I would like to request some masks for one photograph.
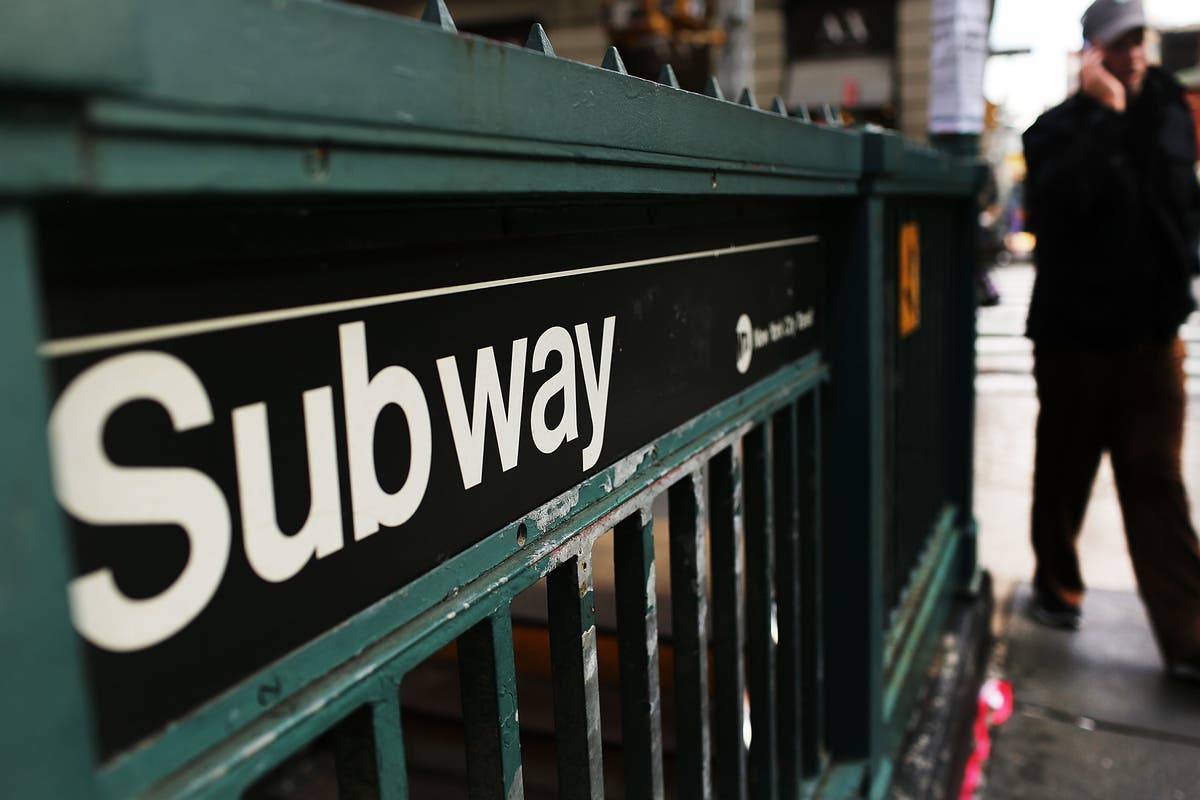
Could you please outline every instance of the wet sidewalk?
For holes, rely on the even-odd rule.
[[[979,799],[1044,798],[1051,800],[1200,800],[1200,687],[1166,679],[1139,599],[1125,546],[1121,518],[1107,458],[1095,483],[1080,542],[1085,581],[1089,587],[1078,632],[1050,630],[1028,620],[1026,612],[1033,561],[1027,534],[1037,402],[1031,375],[1032,349],[1021,333],[1034,271],[1026,265],[997,270],[996,278],[1003,298],[1001,306],[981,310],[979,321],[976,436],[975,511],[980,527],[980,563],[994,575],[997,609],[993,627],[998,637],[990,675],[1012,682],[1015,709],[1012,718],[993,732],[993,747]],[[1181,333],[1189,346],[1189,409],[1183,473],[1194,506],[1200,499],[1200,320],[1195,315]]]
[[[991,800],[1018,798],[1052,798],[1056,800],[1192,800],[1200,797],[1200,687],[1170,680],[1164,675],[1139,598],[1131,591],[1092,590],[1085,599],[1083,627],[1077,632],[1052,630],[1031,621],[1024,613],[1030,587],[1018,587],[992,670],[1013,684],[1015,714],[993,734],[993,749],[982,797]]]

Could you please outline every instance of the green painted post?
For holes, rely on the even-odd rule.
[[[831,204],[824,207],[828,250],[834,256],[830,271],[827,319],[831,381],[824,409],[822,531],[823,587],[837,587],[837,602],[826,601],[823,608],[826,655],[825,704],[826,739],[835,760],[868,760],[874,775],[882,766],[883,575],[884,399],[884,200],[869,193],[851,205]]]
[[[743,439],[745,480],[744,487],[745,509],[747,674],[752,738],[749,755],[749,777],[750,797],[756,800],[770,800],[779,796],[776,675],[776,659],[773,629],[775,623],[773,487],[771,481],[773,456],[772,449],[771,422],[767,421],[750,432]]]
[[[378,771],[380,800],[408,800],[409,795],[400,706],[400,688],[398,680],[385,675],[380,681],[380,697],[372,706],[374,729],[376,766]]]
[[[803,720],[801,704],[803,652],[801,634],[801,626],[800,486],[797,420],[797,404],[793,403],[775,414],[772,419],[773,472],[775,535],[775,584],[779,639],[777,651],[778,764],[781,798],[797,798],[802,782],[803,756]]]
[[[558,796],[567,800],[601,800],[604,794],[602,748],[591,547],[587,547],[577,556],[569,559],[550,572],[547,578],[548,617],[553,678],[555,733],[557,746]]]
[[[930,140],[931,146],[951,156],[957,156],[965,158],[977,158],[980,153],[980,136],[976,134],[933,134]],[[973,227],[968,230],[974,231]]]
[[[636,800],[661,800],[664,795],[657,613],[654,564],[653,514],[645,507],[619,523],[614,530],[615,586],[617,605],[621,708],[622,749],[625,778],[625,795]]]
[[[800,702],[801,712],[802,776],[809,779],[815,776],[822,770],[824,754],[824,716],[822,666],[825,652],[822,621],[823,600],[821,530],[822,465],[821,444],[821,387],[798,400],[797,448],[801,474],[800,506],[797,514],[800,526],[801,638],[800,652],[802,660]]]
[[[0,569],[0,697],[5,716],[0,728],[0,770],[6,795],[14,797],[88,797],[97,795],[90,721],[86,706],[80,644],[70,624],[65,587],[70,576],[65,525],[52,496],[46,445],[47,394],[43,366],[34,352],[41,338],[31,221],[22,208],[0,206],[0,341],[0,451],[6,455],[0,470],[0,502],[6,513]]]
[[[517,691],[512,636],[512,626],[508,605],[504,606],[458,638],[458,654],[464,723],[466,736],[469,797],[473,800],[512,800],[523,797],[519,728],[517,717]]]
[[[668,491],[672,612],[678,775],[678,796],[703,800],[711,797],[711,765],[709,711],[707,609],[705,549],[705,519],[702,476],[698,471],[678,481]]]
[[[975,200],[973,196],[955,199],[952,221],[953,248],[951,252],[954,266],[951,272],[951,379],[949,403],[953,412],[951,418],[952,430],[951,439],[957,446],[948,466],[953,480],[952,498],[960,510],[958,523],[962,538],[959,572],[960,585],[971,584],[978,568],[977,555],[977,529],[973,513],[974,432],[975,422],[976,317],[977,303],[975,287],[976,215]],[[976,164],[977,181],[984,180],[986,167],[982,164]]]
[[[24,84],[36,90],[73,91],[122,87],[135,82],[140,76],[142,49],[138,40],[140,19],[137,0],[111,0],[102,5],[85,0],[44,0],[40,2],[7,3],[0,18],[0,83]]]
[[[715,715],[714,741],[718,784],[717,796],[725,800],[740,800],[747,796],[747,761],[744,741],[746,677],[743,655],[745,643],[744,549],[744,527],[742,489],[741,443],[718,453],[710,462],[709,489],[714,645],[714,688],[713,699]]]

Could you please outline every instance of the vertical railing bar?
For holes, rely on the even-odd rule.
[[[713,700],[715,721],[713,742],[716,752],[717,796],[725,800],[741,800],[747,796],[747,761],[743,733],[745,722],[745,673],[743,657],[745,638],[745,607],[742,589],[744,564],[743,557],[744,522],[742,508],[741,442],[717,453],[710,462],[709,481],[714,659],[714,687]]]
[[[591,546],[586,546],[581,553],[560,565],[547,575],[547,594],[558,776],[558,796],[566,800],[601,800],[604,796],[603,773],[603,745],[601,733],[597,651],[594,604],[594,591]]]
[[[882,493],[883,535],[881,540],[882,578],[881,590],[883,594],[877,622],[885,630],[888,626],[888,618],[894,606],[899,587],[900,542],[897,536],[901,512],[900,502],[907,497],[898,491],[900,478],[896,469],[900,430],[897,424],[898,402],[902,390],[904,349],[898,331],[897,308],[900,285],[898,244],[900,228],[905,222],[914,221],[910,214],[902,213],[897,204],[889,204],[886,214],[883,270],[885,275],[887,298],[882,340],[883,348],[882,412]]]
[[[386,676],[380,679],[381,690],[379,698],[371,705],[375,745],[375,753],[380,800],[408,800],[409,795],[406,760],[404,749],[399,685],[392,677]]]
[[[821,394],[819,389],[800,400],[802,411],[798,414],[797,446],[800,462],[801,489],[799,500],[801,586],[800,613],[802,667],[801,671],[802,775],[807,778],[817,775],[822,768],[823,718],[823,665],[822,604],[821,501],[822,464],[821,459]]]
[[[0,735],[5,794],[71,797],[98,793],[94,776],[98,760],[92,736],[95,709],[89,699],[83,646],[72,628],[64,588],[72,573],[69,524],[53,498],[42,423],[51,391],[51,369],[35,352],[44,334],[34,204],[17,205],[0,200],[0,302],[3,306],[0,327],[4,343],[0,366],[5,414],[0,420],[0,443],[10,456],[0,468],[0,501],[5,509],[3,565],[0,569],[0,641],[9,642],[0,665],[6,721]]]
[[[960,512],[959,527],[963,537],[959,577],[963,584],[969,584],[976,575],[978,542],[973,509],[973,490],[974,436],[976,405],[974,382],[976,355],[974,278],[973,271],[959,266],[969,264],[973,241],[973,231],[968,222],[975,210],[973,199],[964,197],[952,202],[947,212],[947,224],[957,232],[949,239],[955,243],[953,254],[955,269],[947,271],[955,277],[947,299],[954,313],[952,320],[948,320],[947,338],[954,348],[948,355],[952,395],[947,397],[952,428],[947,437],[952,444],[954,457],[947,461],[952,497]]]
[[[496,654],[496,668],[498,695],[497,721],[500,733],[502,774],[506,800],[522,800],[524,794],[518,711],[518,697],[512,623],[509,606],[505,604],[492,618],[494,650]]]
[[[676,482],[668,491],[672,616],[678,773],[678,796],[706,800],[711,797],[711,766],[709,716],[707,610],[703,478],[698,471]]]
[[[772,628],[774,619],[773,514],[771,475],[772,454],[771,421],[767,420],[744,436],[745,482],[744,490],[745,506],[747,681],[749,694],[752,741],[749,754],[749,772],[750,796],[757,799],[772,800],[778,796],[777,719],[775,672],[775,648]]]
[[[518,800],[523,797],[523,778],[521,770],[519,728],[517,718],[517,686],[509,608],[506,604],[458,638],[458,651],[463,713],[467,749],[468,793],[471,800]]]
[[[792,403],[774,415],[772,426],[774,458],[773,482],[775,531],[775,585],[779,636],[777,656],[778,718],[778,759],[781,798],[795,798],[799,794],[802,775],[801,668],[803,656],[800,626],[800,559],[798,442],[797,429],[797,403]]]
[[[622,747],[625,776],[625,796],[634,799],[661,800],[664,795],[656,588],[654,566],[653,516],[648,506],[638,511],[618,524],[614,531],[614,564],[617,607],[621,710]]]

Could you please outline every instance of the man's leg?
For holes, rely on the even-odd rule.
[[[1111,453],[1115,479],[1124,517],[1128,545],[1139,587],[1163,655],[1168,662],[1183,661],[1200,665],[1200,546],[1191,523],[1186,493],[1181,474],[1181,454],[1186,401],[1183,367],[1184,347],[1177,338],[1171,344],[1142,348],[1131,355],[1125,368],[1128,378],[1119,397]]]
[[[1043,600],[1078,610],[1084,590],[1076,544],[1090,492],[1104,445],[1103,412],[1098,390],[1102,377],[1097,356],[1067,348],[1039,346],[1035,350],[1035,375],[1040,406],[1037,424],[1031,531],[1036,564],[1034,580],[1035,590]]]

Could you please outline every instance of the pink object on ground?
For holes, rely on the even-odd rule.
[[[974,746],[965,768],[959,796],[959,800],[973,800],[982,778],[984,766],[991,752],[990,729],[1001,725],[1010,718],[1013,712],[1013,697],[1011,683],[1007,681],[989,680],[981,688],[977,703],[978,712],[973,730]]]

